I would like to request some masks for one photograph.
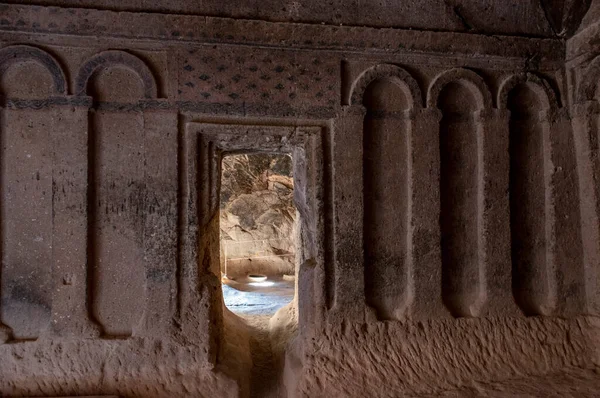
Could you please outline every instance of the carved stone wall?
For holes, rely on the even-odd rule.
[[[219,270],[219,201],[220,159],[226,152],[290,152],[294,160],[294,201],[300,217],[296,261],[298,287],[289,322],[299,328],[285,344],[280,397],[436,395],[487,391],[500,394],[591,393],[598,387],[600,286],[600,218],[598,134],[600,59],[588,36],[597,26],[593,24],[566,42],[544,31],[541,38],[277,22],[150,12],[0,4],[0,395],[31,396],[115,394],[123,397],[250,396],[252,377],[248,334],[223,306]]]

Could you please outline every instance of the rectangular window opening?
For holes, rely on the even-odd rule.
[[[293,160],[290,154],[244,153],[227,155],[222,158],[220,199],[220,256],[223,296],[225,304],[229,310],[241,316],[270,316],[293,300],[295,293],[295,264],[296,250],[295,239],[297,214],[293,197],[294,182],[293,177]]]

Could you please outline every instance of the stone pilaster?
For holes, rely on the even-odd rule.
[[[597,101],[586,101],[573,106],[572,124],[579,182],[580,211],[581,219],[581,232],[583,248],[583,258],[585,277],[585,291],[587,312],[591,314],[600,314],[600,200],[599,196],[600,166],[600,161],[598,157],[598,118],[600,114],[600,107]]]
[[[330,322],[334,322],[342,320],[363,321],[365,313],[364,274],[363,221],[363,128],[365,109],[361,106],[348,106],[334,124],[333,157],[333,176],[334,248],[334,286],[335,290]]]
[[[99,335],[99,329],[92,319],[90,312],[92,283],[89,266],[88,229],[89,225],[88,192],[88,164],[90,131],[88,121],[88,114],[91,97],[77,98],[78,105],[55,107],[56,114],[54,119],[56,123],[52,132],[54,161],[53,176],[53,281],[51,332],[55,336],[82,338],[95,337]]]
[[[442,278],[441,241],[439,220],[440,214],[440,164],[439,123],[441,119],[441,113],[436,107],[416,110],[413,119],[411,142],[412,166],[412,218],[411,222],[412,234],[412,251],[414,294],[412,317],[418,319],[427,319],[450,316],[445,308],[442,301]]]
[[[512,315],[521,314],[514,301],[512,291],[512,274],[509,190],[510,163],[509,144],[509,121],[510,113],[506,110],[494,109],[484,112],[481,117],[482,161],[483,195],[482,213],[483,223],[482,233],[485,237],[485,242],[483,262],[486,294],[486,304],[482,314],[493,316]]]

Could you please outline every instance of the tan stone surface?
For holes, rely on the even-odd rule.
[[[164,1],[40,0],[35,4],[0,3],[0,396],[11,396],[236,397],[558,396],[595,396],[600,388],[600,160],[598,150],[600,53],[598,1],[291,2],[283,3]],[[298,213],[295,241],[297,297],[271,319],[237,317],[224,308],[220,286],[220,164],[223,154],[242,152],[289,153],[293,159],[294,203]]]

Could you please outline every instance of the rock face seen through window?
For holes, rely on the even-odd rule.
[[[295,233],[296,209],[293,203],[293,190],[292,159],[290,155],[263,154],[239,154],[224,156],[221,165],[220,217],[221,261],[221,271],[223,276],[225,305],[234,312],[257,314],[272,314],[283,305],[288,303],[293,297],[295,272]]]
[[[224,264],[222,270],[228,277],[233,278],[250,274],[281,275],[294,275],[294,229],[296,212],[293,202],[292,156],[284,155],[243,154],[225,156],[222,162],[220,230],[222,254]]]
[[[221,1],[159,0],[10,0],[0,7],[0,397],[102,396],[131,398],[212,397],[261,398],[498,397],[599,396],[600,387],[600,0]]]

